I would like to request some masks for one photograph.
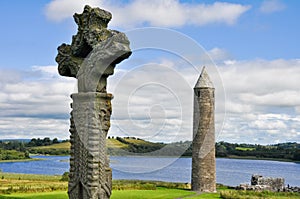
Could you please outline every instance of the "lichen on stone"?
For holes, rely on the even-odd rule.
[[[89,5],[85,6],[82,14],[74,14],[74,19],[79,28],[77,34],[72,37],[71,45],[63,43],[62,45],[58,47],[58,53],[56,57],[56,60],[58,64],[58,73],[63,76],[74,77],[78,79],[79,88],[79,92],[106,92],[106,79],[110,74],[112,76],[115,65],[126,59],[132,54],[129,45],[129,41],[125,34],[114,30],[107,29],[108,24],[112,17],[110,12],[97,8],[91,8]]]

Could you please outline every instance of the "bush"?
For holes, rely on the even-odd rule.
[[[63,174],[61,179],[59,180],[62,181],[69,181],[69,172],[64,172],[64,174]]]

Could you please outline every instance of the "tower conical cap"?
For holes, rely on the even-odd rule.
[[[204,66],[200,75],[200,76],[197,81],[194,88],[214,88],[214,86],[206,70],[206,67]]]

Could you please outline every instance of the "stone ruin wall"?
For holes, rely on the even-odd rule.
[[[251,184],[241,184],[241,185],[237,187],[237,189],[242,190],[247,190],[264,191],[270,191],[277,192],[284,191],[285,189],[285,182],[284,178],[280,178],[264,177],[260,175],[252,175],[251,180]]]
[[[283,190],[285,183],[284,185],[285,181],[284,178],[276,178],[268,177],[264,177],[260,175],[253,175],[251,179],[251,185],[265,185],[270,187],[274,190]]]

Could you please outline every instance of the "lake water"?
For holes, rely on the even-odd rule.
[[[146,157],[111,157],[111,166],[113,169],[113,179],[129,179],[152,180],[175,182],[190,182],[191,176],[191,158],[186,158]],[[247,160],[235,159],[217,158],[217,182],[228,185],[235,186],[241,183],[250,183],[251,174],[259,174],[270,177],[284,177],[286,184],[290,184],[292,186],[300,186],[300,164],[291,162],[268,161],[262,160]],[[60,175],[69,170],[68,156],[32,156],[35,158],[43,158],[46,160],[39,161],[0,163],[0,169],[4,172],[36,174]]]

